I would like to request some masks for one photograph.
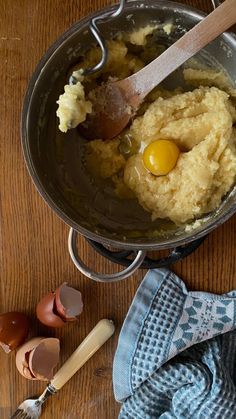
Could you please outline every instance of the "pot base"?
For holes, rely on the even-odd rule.
[[[196,250],[203,242],[207,236],[205,236],[185,245],[179,246],[171,250],[168,256],[155,259],[148,256],[146,256],[139,268],[144,269],[154,269],[166,267],[176,263],[181,260],[188,256]],[[87,241],[95,251],[112,262],[124,266],[129,266],[136,252],[132,250],[117,250],[107,247],[102,244],[87,238],[86,239]],[[130,259],[130,255],[132,258]]]

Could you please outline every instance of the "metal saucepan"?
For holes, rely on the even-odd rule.
[[[92,183],[83,166],[81,157],[84,140],[80,138],[77,130],[72,130],[65,134],[59,132],[56,114],[56,102],[69,78],[71,67],[78,62],[80,56],[94,44],[94,38],[88,29],[91,17],[99,16],[100,12],[81,20],[74,25],[57,40],[46,53],[38,65],[30,81],[24,103],[22,119],[22,144],[27,167],[39,192],[52,209],[71,227],[69,238],[69,250],[73,261],[79,270],[89,277],[99,281],[114,281],[131,275],[143,263],[147,250],[172,249],[166,263],[176,261],[181,255],[180,250],[190,244],[190,250],[199,245],[199,240],[230,217],[236,210],[235,188],[225,197],[220,207],[202,220],[201,226],[187,233],[183,228],[178,228],[166,220],[159,220],[152,222],[149,214],[143,210],[135,200],[124,201],[117,198],[108,186],[97,186]],[[161,42],[167,45],[173,42],[202,19],[204,14],[184,5],[164,0],[141,0],[126,2],[122,15],[102,23],[98,26],[106,39],[120,31],[130,31],[152,23],[162,23],[171,21],[176,25],[170,37],[163,38],[163,31]],[[134,260],[121,272],[111,275],[92,272],[81,260],[77,253],[76,242],[77,232],[98,243],[136,252]],[[197,60],[216,69],[223,68],[232,80],[236,84],[236,38],[233,34],[225,33],[197,55]],[[181,78],[169,78],[170,87],[181,82]],[[116,11],[117,6],[111,6],[102,11]],[[212,1],[213,5],[218,2]]]

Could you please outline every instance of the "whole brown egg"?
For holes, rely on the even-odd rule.
[[[29,330],[29,322],[28,318],[24,313],[18,312],[8,312],[0,315],[0,345],[6,353],[8,353],[14,350],[24,342],[28,334]]]

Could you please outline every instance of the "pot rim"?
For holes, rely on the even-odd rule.
[[[84,236],[94,241],[107,245],[111,245],[118,248],[138,250],[156,250],[173,248],[185,245],[203,237],[222,224],[230,218],[236,211],[236,201],[225,214],[219,217],[217,221],[213,219],[208,226],[197,232],[190,235],[184,238],[178,238],[178,236],[174,239],[170,240],[163,238],[162,243],[155,243],[155,237],[152,242],[142,243],[132,242],[132,238],[123,241],[118,239],[104,236],[100,233],[93,232],[81,226],[72,220],[56,203],[45,189],[32,162],[28,138],[28,125],[29,109],[35,86],[42,70],[52,56],[63,44],[69,37],[74,35],[79,27],[80,31],[87,26],[91,18],[99,15],[103,12],[116,10],[117,4],[104,8],[84,17],[76,22],[57,38],[55,42],[50,46],[38,63],[29,81],[23,103],[21,118],[21,141],[25,163],[31,178],[38,192],[49,207],[69,226]],[[163,9],[167,9],[173,8],[178,11],[188,13],[200,20],[202,20],[207,14],[190,6],[172,1],[160,0],[157,3],[156,0],[149,0],[146,7],[149,8],[151,3],[153,8],[158,8],[161,4]],[[133,9],[135,3],[137,8],[143,8],[144,1],[139,0],[132,0],[125,4],[125,10]],[[224,33],[220,37],[236,41],[236,34]]]

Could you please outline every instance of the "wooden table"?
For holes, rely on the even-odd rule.
[[[52,212],[38,194],[29,176],[23,159],[20,141],[20,116],[23,98],[31,73],[42,55],[54,40],[74,22],[91,12],[113,2],[108,0],[0,0],[0,59],[1,109],[2,113],[0,135],[1,164],[0,169],[1,195],[1,252],[0,312],[20,310],[30,315],[33,334],[59,337],[61,341],[61,361],[62,363],[101,318],[114,318],[116,325],[116,334],[53,399],[49,400],[43,414],[44,419],[112,419],[117,417],[120,407],[114,400],[112,389],[112,362],[117,343],[119,331],[137,287],[145,272],[141,270],[131,278],[119,283],[107,285],[99,284],[85,278],[76,270],[70,259],[67,248],[68,227]],[[174,266],[174,270],[185,280],[189,288],[222,293],[236,287],[235,273],[236,269],[236,217],[232,217],[229,221],[212,233],[198,250],[191,256]],[[78,325],[70,325],[62,330],[51,330],[39,324],[35,317],[35,306],[42,295],[65,281],[67,281],[82,291],[84,300],[84,311],[80,318]],[[30,395],[39,394],[44,387],[44,383],[30,382],[20,376],[16,370],[14,353],[7,355],[0,351],[0,419],[7,419],[19,402]],[[84,260],[98,270],[110,272],[119,268],[93,253],[81,237],[80,244]],[[209,12],[210,0],[185,1]]]

